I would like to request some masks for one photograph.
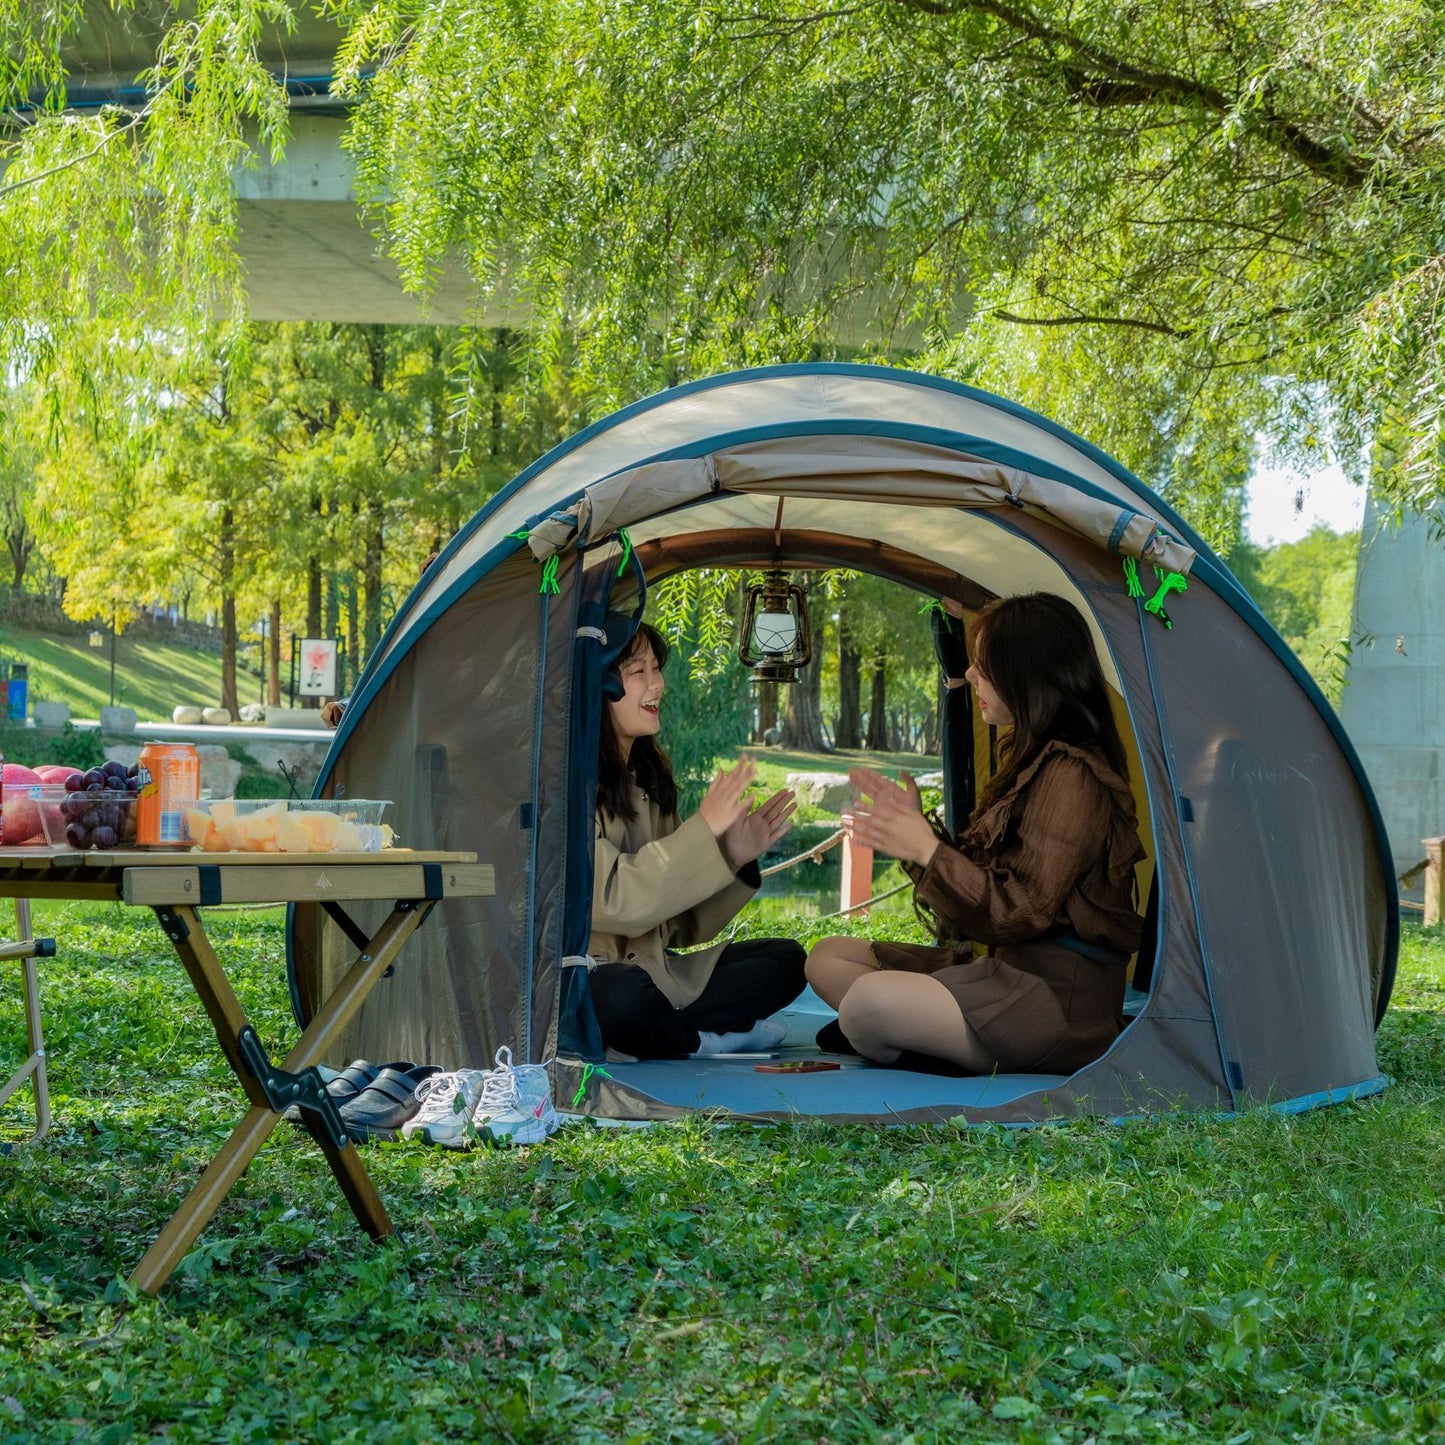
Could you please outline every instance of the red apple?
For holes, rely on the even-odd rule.
[[[33,769],[44,783],[54,785],[62,784],[69,775],[77,770],[69,765],[59,764],[42,764]]]
[[[37,803],[26,795],[25,789],[44,782],[38,772],[19,764],[7,762],[3,766],[3,825],[0,829],[0,844],[14,847],[43,832]]]

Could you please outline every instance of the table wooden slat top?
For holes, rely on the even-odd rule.
[[[79,850],[66,847],[0,848],[0,896],[110,898],[145,906],[349,900],[493,895],[494,869],[469,852],[390,849],[369,853],[318,853],[204,852],[196,850]]]

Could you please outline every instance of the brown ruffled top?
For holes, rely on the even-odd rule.
[[[1146,856],[1139,840],[1135,808],[1128,782],[1096,753],[1054,740],[1022,769],[1008,793],[973,818],[954,844],[943,842],[924,869],[911,868],[917,900],[937,918],[943,941],[972,940],[992,947],[1035,939],[1062,927],[1082,940],[1126,955],[1137,950],[1142,922],[1135,909],[1135,863]]]

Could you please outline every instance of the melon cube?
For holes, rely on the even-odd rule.
[[[209,808],[209,817],[218,828],[223,828],[234,820],[236,816],[236,801],[229,798],[212,802]]]
[[[315,851],[331,851],[336,845],[337,833],[342,821],[335,813],[324,811],[308,811],[297,812],[294,817],[310,834],[312,839],[311,848]]]
[[[246,838],[251,845],[263,845],[268,842],[275,844],[277,828],[286,815],[286,806],[284,802],[277,802],[266,806],[257,810],[244,819],[244,830]]]
[[[291,814],[281,821],[276,833],[276,841],[280,851],[301,853],[315,851],[316,847],[312,830],[305,826],[302,814]]]
[[[205,839],[212,829],[211,814],[205,808],[186,808],[184,812],[185,827],[192,842],[204,846]]]

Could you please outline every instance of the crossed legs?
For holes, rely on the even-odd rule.
[[[850,1043],[864,1056],[884,1065],[894,1063],[905,1050],[951,1061],[977,1073],[991,1073],[998,1063],[967,1024],[954,996],[931,975],[881,970],[870,944],[862,939],[835,936],[820,940],[811,951],[806,962],[806,976],[817,994],[838,1011],[840,1027]]]

